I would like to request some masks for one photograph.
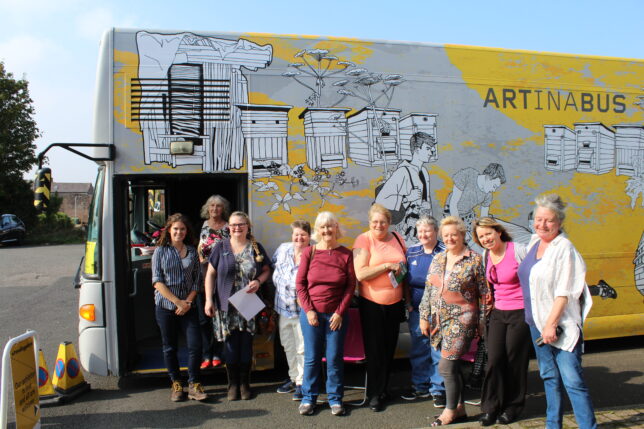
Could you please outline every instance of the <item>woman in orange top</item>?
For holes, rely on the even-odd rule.
[[[367,364],[367,373],[368,377],[367,394],[370,408],[374,411],[382,411],[391,367],[398,338],[399,324],[404,320],[403,290],[404,284],[397,284],[393,277],[400,274],[406,262],[405,254],[406,250],[403,238],[399,235],[389,231],[391,215],[388,209],[376,202],[369,210],[369,230],[357,237],[353,246],[355,271],[359,284],[359,305]]]

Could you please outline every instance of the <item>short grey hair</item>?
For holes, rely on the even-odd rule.
[[[418,228],[423,225],[425,225],[431,227],[436,231],[438,231],[438,222],[434,217],[425,215],[422,215],[416,222],[415,227]]]
[[[311,237],[314,241],[319,242],[321,241],[321,237],[318,233],[318,229],[326,225],[336,225],[336,239],[342,238],[343,234],[342,229],[336,216],[331,212],[327,211],[323,211],[318,214],[315,221],[313,235],[312,233]]]
[[[565,218],[565,208],[567,204],[563,201],[559,195],[553,193],[551,194],[542,194],[537,196],[534,200],[537,207],[540,207],[548,209],[553,212],[559,221],[562,225]]]
[[[228,200],[220,195],[216,194],[210,196],[202,207],[200,211],[200,215],[202,219],[209,219],[210,215],[209,214],[209,206],[214,203],[218,203],[223,206],[223,210],[222,219],[226,221],[229,217],[230,211],[230,204]]]

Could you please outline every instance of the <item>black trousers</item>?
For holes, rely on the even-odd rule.
[[[506,411],[515,416],[520,413],[524,405],[526,392],[528,363],[531,344],[530,330],[524,319],[524,310],[503,310],[493,309],[490,318],[486,339],[488,358],[482,392],[481,412],[499,414]]]
[[[380,305],[360,296],[359,301],[359,307],[363,333],[363,338],[365,350],[368,382],[367,383],[367,397],[372,398],[386,393],[390,373],[399,333],[399,326],[403,319],[404,309],[402,301],[391,305]]]

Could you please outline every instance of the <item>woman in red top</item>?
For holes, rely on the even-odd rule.
[[[356,238],[353,248],[356,275],[359,282],[359,303],[367,365],[368,380],[367,393],[370,408],[377,412],[383,409],[391,366],[398,338],[399,326],[404,319],[403,292],[404,285],[394,284],[392,277],[399,274],[406,261],[404,240],[397,234],[389,231],[391,215],[388,209],[377,203],[372,205],[369,211],[369,230]]]
[[[342,403],[343,394],[344,340],[348,324],[348,309],[354,290],[356,281],[353,264],[353,256],[350,250],[338,243],[341,233],[337,218],[331,212],[320,212],[317,217],[312,238],[317,241],[316,245],[307,247],[302,253],[296,280],[297,295],[301,308],[300,321],[305,347],[302,393],[303,398],[299,407],[299,414],[310,415],[314,413],[321,376],[321,360],[324,355],[327,361],[327,379],[326,384],[327,398],[333,415],[344,415],[344,409]]]

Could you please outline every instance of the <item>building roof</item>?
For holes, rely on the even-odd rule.
[[[62,193],[83,194],[81,193],[89,194],[93,194],[93,185],[90,183],[73,183],[57,182],[53,182],[51,189],[53,193]]]

